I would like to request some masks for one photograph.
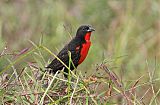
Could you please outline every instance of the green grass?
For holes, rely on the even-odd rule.
[[[159,96],[160,86],[160,74],[159,70],[160,58],[160,20],[159,22],[160,14],[160,0],[154,0],[92,0],[76,0],[78,1],[68,0],[64,1],[60,0],[53,0],[35,1],[31,0],[23,1],[16,0],[12,1],[1,0],[0,3],[0,104],[45,104],[43,103],[52,104],[84,104],[88,105],[93,104],[103,105],[122,104],[131,104],[140,105],[142,104],[159,105],[160,95]],[[86,60],[74,71],[70,72],[68,80],[64,79],[63,72],[55,75],[49,75],[47,72],[43,75],[42,80],[37,79],[41,73],[43,74],[44,68],[55,57],[58,52],[75,34],[76,30],[81,24],[91,24],[96,30],[91,37],[92,45]]]

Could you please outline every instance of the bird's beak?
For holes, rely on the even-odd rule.
[[[90,32],[95,31],[95,29],[91,27],[88,27],[90,28],[86,31]]]

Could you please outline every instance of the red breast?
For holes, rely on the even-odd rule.
[[[91,44],[90,40],[91,32],[89,32],[85,35],[85,39],[86,43],[82,44],[82,48],[80,53],[81,57],[80,55],[80,59],[78,63],[79,64],[81,64],[83,62],[87,55]]]

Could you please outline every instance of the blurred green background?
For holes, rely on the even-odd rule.
[[[87,71],[87,73],[92,74],[92,71],[96,69],[96,65],[104,61],[111,67],[113,71],[122,76],[124,81],[135,80],[144,75],[144,81],[149,79],[148,75],[148,71],[155,72],[153,78],[159,78],[160,74],[159,70],[160,56],[160,0],[0,0],[0,51],[2,52],[7,45],[7,52],[13,52],[20,51],[25,48],[28,48],[32,46],[29,40],[38,43],[43,34],[43,45],[50,49],[52,52],[57,53],[57,49],[60,50],[64,45],[70,41],[71,37],[74,37],[76,31],[78,27],[82,24],[91,24],[96,30],[92,35],[91,42],[92,40],[92,46],[89,53],[88,57],[85,61],[78,69],[84,69],[81,71]],[[0,69],[4,68],[4,64],[8,64],[8,61],[1,56],[0,65]],[[43,53],[46,58],[46,62],[52,56],[47,53]],[[159,83],[154,86],[159,88]]]

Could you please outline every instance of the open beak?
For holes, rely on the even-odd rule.
[[[86,31],[90,32],[95,31],[95,29],[91,27],[88,27],[90,28]]]

